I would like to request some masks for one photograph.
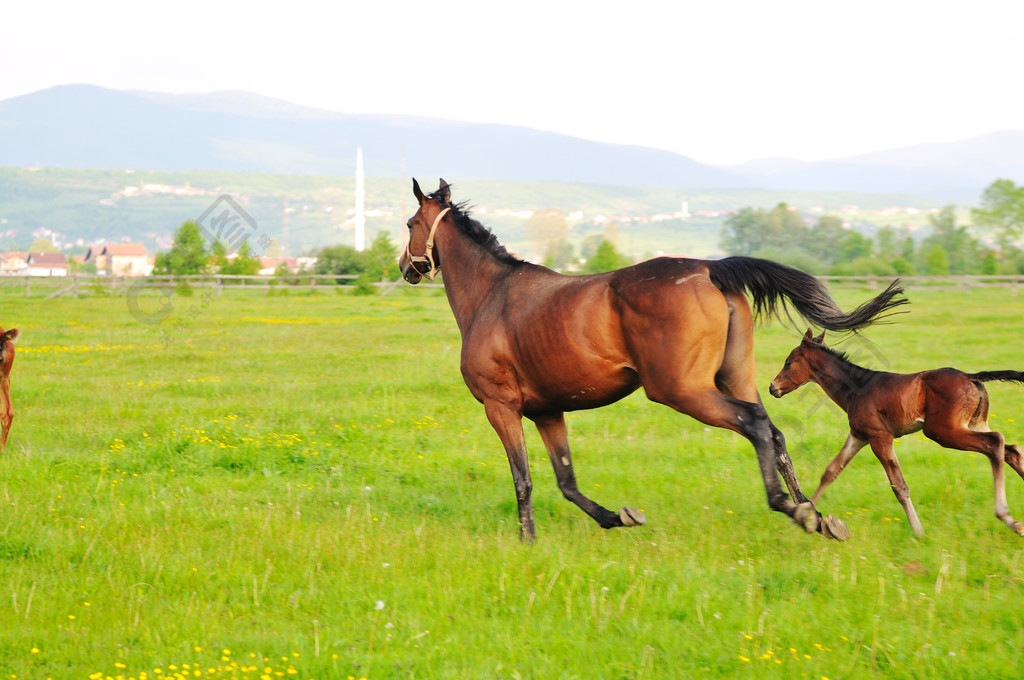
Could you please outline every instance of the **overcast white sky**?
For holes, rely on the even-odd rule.
[[[178,93],[245,90],[319,108],[348,113],[394,113],[526,126],[602,141],[668,149],[704,162],[730,165],[756,158],[784,156],[806,160],[840,157],[918,143],[955,141],[995,131],[1024,129],[1024,3],[1019,0],[864,0],[841,2],[826,0],[736,0],[596,2],[450,0],[411,2],[387,0],[330,3],[299,0],[269,4],[184,0],[169,2],[0,0],[0,100],[70,82]]]

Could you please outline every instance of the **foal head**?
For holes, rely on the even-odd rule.
[[[788,356],[782,369],[769,386],[769,393],[776,398],[781,397],[793,391],[803,385],[813,380],[812,360],[811,358],[815,351],[824,348],[824,330],[818,337],[814,337],[808,328],[800,343]]]
[[[438,190],[428,195],[423,194],[417,181],[413,178],[413,192],[419,204],[418,210],[408,222],[409,238],[407,246],[399,258],[399,267],[403,277],[409,284],[418,284],[424,275],[433,281],[442,264],[434,248],[434,237],[440,223],[451,218],[450,213],[452,208],[449,184],[441,178]]]

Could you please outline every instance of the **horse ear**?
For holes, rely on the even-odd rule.
[[[810,328],[808,328],[803,337],[805,340],[809,341],[813,340],[813,336],[812,332]]]
[[[424,199],[424,196],[418,184],[417,180],[413,177],[413,192],[419,203],[421,205]]]
[[[17,340],[20,334],[19,329],[12,329],[0,336],[0,344],[9,341],[13,343]]]
[[[821,334],[817,337],[813,339],[813,342],[817,344],[824,344],[825,335],[825,331],[823,330]]]
[[[435,195],[444,203],[450,203],[450,185],[442,178],[439,183],[439,188]]]

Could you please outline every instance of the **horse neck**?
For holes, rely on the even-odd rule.
[[[484,300],[498,281],[508,275],[512,266],[502,262],[492,253],[456,228],[452,226],[437,234],[435,245],[440,256],[445,292],[461,332],[465,330],[472,321]]]
[[[858,366],[842,358],[823,348],[817,348],[813,353],[810,363],[812,378],[825,392],[831,399],[845,411],[856,394],[870,379],[876,373],[868,369]]]

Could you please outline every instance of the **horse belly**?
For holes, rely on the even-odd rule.
[[[571,411],[596,408],[610,404],[623,398],[636,390],[640,385],[639,378],[635,371],[627,367],[622,366],[602,372],[589,371],[572,374],[552,374],[544,380],[534,380],[524,388],[524,412]]]

